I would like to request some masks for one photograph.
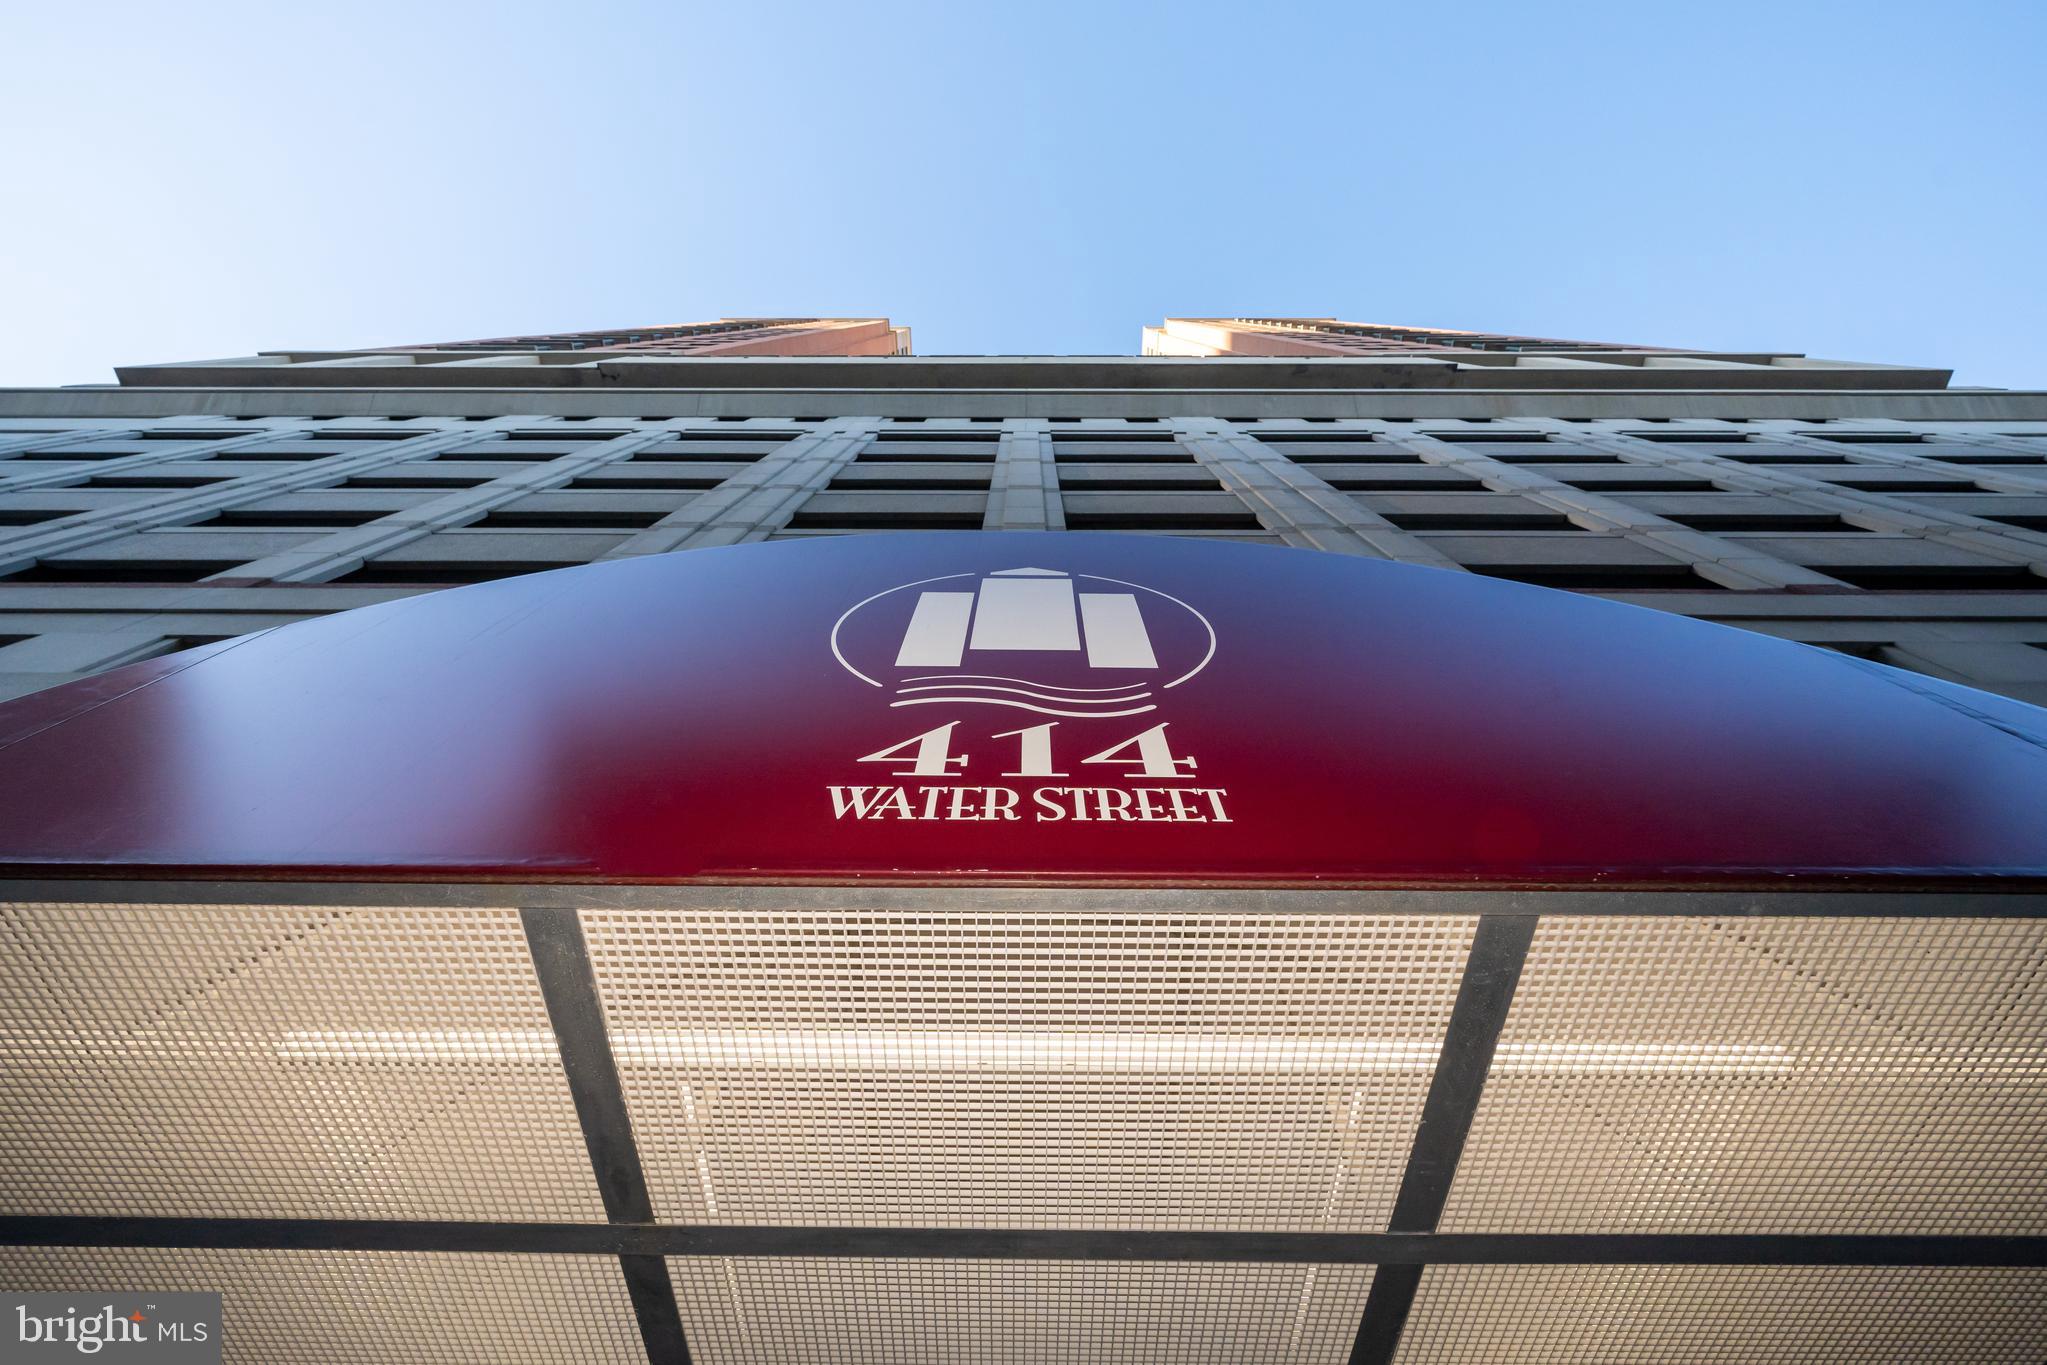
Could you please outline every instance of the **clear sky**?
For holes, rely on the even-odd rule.
[[[0,384],[107,382],[112,364],[244,354],[263,348],[375,345],[774,313],[884,314],[913,326],[918,352],[1131,353],[1144,323],[1168,314],[1291,314],[1953,366],[1959,383],[2047,388],[2047,3],[1993,3],[1282,3],[513,3],[0,3]]]

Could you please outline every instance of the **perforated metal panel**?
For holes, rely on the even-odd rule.
[[[2047,1233],[2047,921],[2020,920],[1565,918],[1540,922],[1441,1224],[1446,1231],[1605,1231]]]
[[[602,1219],[602,1208],[516,912],[511,910],[180,906],[0,905],[0,1204],[5,1213],[560,1220]]]
[[[1387,1224],[1473,939],[1473,916],[974,910],[955,911],[584,910],[582,924],[633,1131],[593,1107],[593,1141],[642,1159],[661,1221],[835,1225],[1380,1232]],[[2047,1205],[2047,923],[2023,919],[1732,919],[1560,916],[1541,920],[1451,1190],[1446,1231],[2041,1233]],[[0,906],[0,1213],[602,1221],[588,1156],[518,913],[507,909]],[[1219,1261],[925,1259],[695,1256],[668,1261],[695,1359],[715,1365],[1345,1362],[1374,1276],[1370,1267]],[[1415,1362],[2032,1361],[2047,1357],[2047,1272],[1960,1268],[1438,1265],[1425,1270],[1398,1359]],[[641,1361],[635,1308],[613,1256],[0,1248],[0,1286],[224,1290],[233,1361]],[[575,1029],[581,962],[572,952],[548,978]],[[610,1080],[587,1008],[579,1051],[599,1092]],[[640,1283],[656,1342],[667,1296]]]
[[[1759,1362],[1797,1362],[1802,1365],[2036,1365],[2047,1356],[2047,1271],[1933,1267],[1521,1266],[1434,1266],[1425,1270],[1395,1365],[1586,1365],[1589,1361],[1633,1365],[1755,1365]]]
[[[89,1293],[117,1289],[220,1292],[223,1296],[225,1362],[240,1365],[646,1365],[618,1262],[609,1257],[405,1252],[243,1251],[50,1247],[0,1249],[0,1285],[13,1289]]]
[[[701,913],[586,910],[584,923],[658,1217],[715,1222],[957,1226],[1376,1230],[1383,1227],[1410,1145],[1474,927],[1471,918],[1235,915]]]
[[[696,1357],[704,1365],[1153,1365],[1332,1365],[1345,1360],[1373,1273],[1369,1267],[1141,1262],[675,1258],[669,1261]]]

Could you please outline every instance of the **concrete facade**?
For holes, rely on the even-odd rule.
[[[615,345],[511,352],[512,338],[411,352],[295,353],[122,370],[122,386],[0,391],[0,695],[15,695],[184,647],[438,587],[605,559],[767,539],[911,529],[1109,530],[1235,539],[1392,559],[1598,594],[1848,652],[2041,704],[2047,692],[2047,393],[1947,389],[1945,370],[1823,362],[1782,354],[1737,357],[1305,320],[1264,320],[1253,330],[1261,355],[925,358],[864,354],[713,358],[660,350],[621,355],[631,333],[566,334]],[[1291,325],[1311,339],[1359,327],[1348,352],[1275,354]],[[882,319],[824,321],[850,350],[900,332]]]

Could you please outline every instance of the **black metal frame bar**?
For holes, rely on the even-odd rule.
[[[1352,1365],[1377,1365],[1394,1360],[1426,1266],[1422,1263],[1385,1264],[1375,1270],[1348,1359]]]
[[[519,913],[606,1215],[613,1223],[644,1224],[653,1222],[652,1205],[579,916],[575,909],[530,906]],[[650,1365],[690,1365],[690,1355],[675,1293],[665,1262],[656,1254],[621,1252],[618,1259]]]
[[[1430,1234],[1437,1229],[1537,925],[1535,917],[1484,915],[1479,919],[1388,1227],[1389,1233]],[[1391,1365],[1420,1282],[1422,1265],[1401,1265],[1374,1276],[1353,1342],[1350,1365]]]
[[[1433,1232],[1442,1214],[1536,927],[1534,918],[1486,915],[1479,919],[1388,1227],[1389,1232]]]
[[[1349,915],[1665,915],[1681,917],[1818,917],[2047,918],[2047,891],[1972,878],[1955,884],[1902,888],[1888,879],[1862,887],[1816,883],[1801,888],[1609,887],[1603,889],[1374,887],[1104,886],[1099,884],[811,885],[442,882],[125,877],[0,877],[0,901],[172,905],[335,905],[505,908],[746,910],[750,909],[957,910],[966,894],[978,910],[1141,910],[1147,913],[1217,911]]]
[[[563,1254],[639,1257],[893,1257],[917,1259],[1168,1261],[1306,1264],[1355,1264],[1417,1268],[1430,1264],[1621,1264],[2047,1267],[2047,1236],[1758,1234],[1345,1233],[1229,1231],[1023,1229],[673,1224],[487,1222],[66,1216],[0,1216],[0,1245]]]

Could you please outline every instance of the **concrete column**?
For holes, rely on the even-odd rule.
[[[278,439],[302,434],[303,420],[281,419],[277,426],[256,429],[238,428],[246,434],[226,439],[158,442],[159,448],[106,460],[97,460],[77,468],[33,462],[8,466],[0,477],[0,492],[18,492],[80,484],[100,474],[119,473],[257,447]],[[140,434],[140,430],[93,434],[92,440],[128,439]],[[54,448],[47,442],[38,442],[31,447],[40,451]]]
[[[1853,427],[1876,430],[1912,430],[1932,437],[1940,443],[1973,446],[2001,452],[2039,455],[2043,451],[2040,442],[1988,432],[1958,432],[1947,429],[1951,424],[1942,423],[1935,426],[1913,420],[1859,419],[1837,419],[1829,423],[1830,428]],[[1994,466],[1985,471],[2017,480],[2017,486],[1996,490],[2034,493],[2047,492],[2047,474],[2024,474]],[[1890,460],[1907,461],[1916,457],[1891,454]],[[2046,431],[2038,436],[2047,437]]]
[[[1065,524],[1050,424],[1041,419],[1023,419],[1005,423],[999,440],[983,530],[1065,530]]]
[[[1309,470],[1217,418],[1172,419],[1171,425],[1181,443],[1258,517],[1261,524],[1292,546],[1461,570],[1462,566],[1369,510]]]
[[[751,464],[739,474],[608,552],[604,559],[615,559],[680,550],[764,540],[785,526],[812,494],[824,488],[838,471],[853,460],[880,427],[881,417],[845,417],[834,419]]]
[[[1726,587],[1745,590],[1776,589],[1796,586],[1848,588],[1847,584],[1822,573],[1689,528],[1619,500],[1575,488],[1551,478],[1486,456],[1473,447],[1442,441],[1423,433],[1383,427],[1383,438],[1433,464],[1458,470],[1491,490],[1516,495],[1559,512],[1588,531],[1618,535],[1692,567],[1701,577]],[[1568,462],[1568,454],[1560,449],[1558,462]]]
[[[1876,445],[1851,445],[1798,434],[1791,430],[1769,430],[1767,439],[1797,448],[1813,449],[1850,457],[1854,462],[1890,467],[1929,468],[1929,463],[1921,456]],[[2047,493],[2047,474],[2031,474],[2001,466],[1987,466],[1971,473],[1971,479],[1991,491],[2036,494]],[[1942,433],[1937,438],[1944,443],[1971,445],[2007,452],[2039,453],[2039,448],[1992,436],[1967,437]],[[1910,429],[1913,424],[1883,421],[1851,420],[1831,423],[1836,429],[1849,427],[1887,430]],[[1932,464],[1932,468],[1953,471],[1946,464]]]
[[[558,457],[354,527],[341,529],[285,552],[235,567],[213,577],[220,580],[254,579],[280,583],[323,583],[359,567],[367,560],[435,532],[464,525],[493,509],[538,491],[559,487],[593,468],[623,460],[672,434],[666,426],[591,444],[584,449]]]
[[[10,458],[29,450],[53,450],[103,440],[133,439],[139,433],[140,427],[115,425],[102,428],[89,428],[28,435],[0,433],[0,459]],[[14,465],[11,470],[21,468]]]
[[[237,504],[290,491],[338,484],[349,476],[462,446],[497,429],[531,423],[532,417],[513,416],[476,424],[460,424],[417,437],[381,444],[377,450],[351,455],[343,454],[192,489],[168,490],[164,496],[137,500],[0,533],[0,574],[12,573],[41,559],[111,540],[134,531],[188,523]],[[268,433],[233,446],[256,445],[294,433]],[[229,443],[211,443],[215,454]]]
[[[2031,565],[2035,572],[2047,573],[2047,535],[1919,503],[1902,496],[1847,488],[1779,466],[1754,465],[1714,455],[1684,452],[1684,447],[1646,441],[1614,431],[1544,419],[1530,419],[1528,425],[1550,429],[1584,446],[1617,454],[1632,462],[1686,470],[1735,490],[1767,493],[1780,501],[1837,514],[1866,529],[1909,535],[1953,546],[2007,562]],[[1771,431],[1769,440],[1848,457],[1857,463],[1926,469],[1927,462],[1909,457],[1865,458],[1863,452],[1832,442]],[[1751,428],[1730,429],[1729,436],[1754,434]],[[1931,466],[1948,473],[1947,466]],[[2038,491],[2047,492],[2047,480]]]

